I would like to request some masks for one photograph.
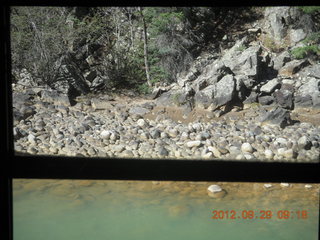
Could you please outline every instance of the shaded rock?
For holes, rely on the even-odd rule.
[[[295,104],[298,106],[307,106],[320,107],[320,79],[318,79],[313,77],[311,78],[307,78],[307,82],[301,86],[298,90],[297,95],[296,93]],[[311,101],[310,103],[310,99],[311,97]]]
[[[311,63],[308,60],[304,59],[302,60],[294,60],[285,64],[286,65],[279,70],[279,75],[290,77],[297,73],[298,72],[303,68],[309,65]]]
[[[175,91],[171,90],[167,92],[164,92],[161,96],[156,99],[156,104],[159,106],[172,106],[174,105],[173,100],[174,92]]]
[[[310,95],[304,96],[299,95],[295,97],[295,106],[298,107],[311,107],[313,106],[312,97]]]
[[[293,91],[291,91],[281,88],[280,90],[275,92],[274,94],[276,101],[282,108],[289,109],[293,109]]]
[[[309,66],[305,68],[299,72],[299,75],[305,77],[313,77],[319,79],[320,79],[320,64],[316,64]]]
[[[221,79],[216,85],[214,90],[213,109],[215,109],[221,106],[225,105],[233,100],[235,93],[235,81],[233,76],[231,75],[227,75]]]
[[[140,107],[134,106],[136,107],[132,107],[129,111],[129,114],[135,114],[143,116],[144,115],[150,112],[150,110],[142,107]]]
[[[277,56],[273,59],[274,64],[273,67],[276,70],[280,70],[287,62],[291,61],[291,57],[289,52],[287,51],[283,51],[282,53]]]
[[[311,148],[312,144],[312,142],[305,136],[304,136],[300,138],[299,137],[298,144],[299,149],[303,149],[308,150]]]
[[[67,95],[61,94],[58,91],[54,90],[42,90],[41,93],[41,98],[43,101],[53,103],[57,105],[64,105],[69,106],[70,104],[69,99]]]
[[[280,107],[276,107],[270,111],[265,111],[260,114],[260,122],[267,123],[272,125],[276,125],[281,127],[282,128],[292,124],[293,122],[290,116],[290,112]]]
[[[152,92],[149,97],[151,98],[149,99],[154,99],[158,98],[161,94],[167,91],[167,89],[163,87],[156,87],[158,88],[154,88]]]
[[[161,146],[159,150],[159,155],[162,156],[168,156],[169,154],[168,150],[165,148]]]
[[[258,98],[258,102],[262,105],[272,105],[270,104],[274,103],[275,100],[273,96],[262,96]]]
[[[211,85],[200,91],[196,92],[194,98],[196,108],[197,107],[204,108],[208,108],[211,104],[213,100],[214,97],[215,87],[214,85]]]
[[[248,97],[242,102],[245,104],[249,104],[254,103],[258,101],[258,93],[257,93],[253,91],[252,91]]]
[[[91,101],[91,105],[94,110],[101,110],[110,109],[112,106],[110,102],[104,99],[94,98],[93,98],[89,101]]]

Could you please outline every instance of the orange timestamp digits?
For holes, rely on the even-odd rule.
[[[261,220],[268,219],[274,219],[272,218],[281,219],[307,219],[308,217],[308,211],[306,210],[291,211],[287,210],[281,210],[273,212],[274,211],[268,210],[261,210],[257,211],[251,210],[243,210],[239,211],[233,210],[213,210],[211,218],[214,219],[263,219]]]

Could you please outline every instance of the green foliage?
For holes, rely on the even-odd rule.
[[[301,59],[309,56],[313,54],[320,55],[320,47],[316,45],[313,45],[309,46],[299,47],[292,50],[291,52],[294,58],[299,59]]]
[[[300,7],[297,8],[301,9],[304,13],[311,14],[312,14],[316,12],[320,11],[320,7],[318,6],[304,6]]]
[[[311,34],[304,40],[302,42],[305,46],[294,48],[291,52],[294,58],[299,59],[306,58],[306,57],[314,55],[318,57],[320,56],[320,44],[319,46],[320,40],[320,32],[316,32]]]
[[[149,87],[147,83],[143,83],[143,84],[137,86],[137,90],[139,93],[140,94],[146,95],[150,93],[151,93],[152,89]]]

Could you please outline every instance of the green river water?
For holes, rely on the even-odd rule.
[[[133,181],[39,180],[15,179],[13,183],[13,226],[14,240],[120,240],[124,239],[137,240],[217,240],[221,239],[270,240],[318,240],[319,198],[319,185],[313,184],[311,189],[306,189],[303,184],[294,184],[287,188],[283,188],[278,184],[273,184],[273,188],[265,189],[261,183],[224,183]],[[212,198],[207,195],[207,187],[211,184],[217,184],[227,191],[227,195],[222,198]],[[225,216],[220,219],[212,219],[214,210],[236,212],[235,219],[229,219]],[[276,212],[286,210],[290,212],[290,217],[286,219],[279,219]],[[251,219],[243,219],[242,211],[254,211],[255,216]],[[268,210],[274,215],[269,219],[261,219],[263,212]]]

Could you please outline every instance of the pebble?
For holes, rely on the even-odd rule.
[[[140,116],[134,116],[125,111],[125,107],[109,111],[80,110],[76,107],[56,107],[50,103],[45,108],[40,104],[35,104],[35,113],[26,120],[14,121],[14,141],[15,150],[35,154],[62,154],[72,156],[97,156],[149,158],[170,157],[192,159],[209,159],[213,158],[224,159],[234,159],[242,161],[254,161],[258,159],[272,161],[315,162],[320,162],[320,142],[320,127],[307,123],[300,123],[281,129],[273,126],[259,125],[253,120],[239,118],[235,121],[227,122],[225,115],[214,121],[204,122],[199,121],[186,123],[181,122],[177,123],[165,117],[152,120],[144,119]],[[127,116],[118,118],[123,115]]]
[[[246,142],[247,143],[243,143],[241,146],[241,151],[245,153],[247,152],[248,153],[252,153],[253,151],[253,149],[250,143]]]
[[[197,141],[190,141],[186,143],[186,146],[190,148],[197,147],[199,147],[201,145],[201,141],[199,140],[195,140]]]

